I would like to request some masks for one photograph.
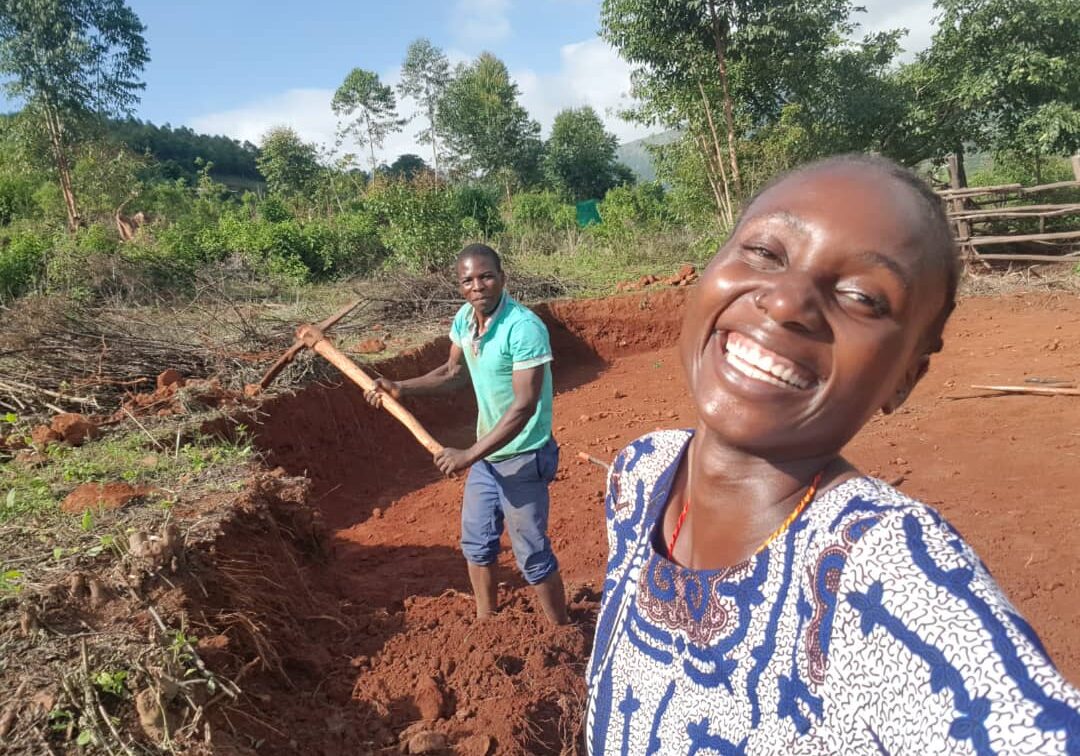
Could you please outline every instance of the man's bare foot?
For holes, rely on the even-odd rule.
[[[542,582],[534,586],[535,591],[542,608],[549,621],[556,625],[564,625],[569,623],[566,607],[566,599],[564,587],[560,572],[556,571]]]
[[[486,619],[497,611],[497,584],[495,580],[495,571],[493,565],[478,565],[467,562],[468,572],[476,602],[476,617],[481,620]]]

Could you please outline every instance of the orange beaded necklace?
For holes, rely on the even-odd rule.
[[[823,471],[818,471],[801,500],[784,521],[754,552],[754,557],[766,548],[789,527],[814,498],[823,476]],[[690,496],[688,491],[679,517],[674,528],[668,548],[668,559],[674,561],[674,548],[690,508]]]

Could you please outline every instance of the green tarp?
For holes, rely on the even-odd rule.
[[[598,210],[598,200],[592,199],[576,203],[576,218],[578,226],[583,228],[593,224],[600,223],[601,219]]]

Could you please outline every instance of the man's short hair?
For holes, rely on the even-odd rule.
[[[497,271],[502,272],[501,259],[499,255],[494,249],[487,245],[480,243],[474,243],[468,245],[462,249],[457,258],[456,264],[459,264],[467,258],[484,257],[491,261]]]

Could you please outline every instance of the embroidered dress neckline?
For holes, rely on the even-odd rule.
[[[648,521],[646,531],[647,548],[646,561],[657,559],[672,567],[704,578],[722,574],[726,576],[735,576],[747,571],[762,557],[770,553],[776,545],[785,541],[785,537],[801,519],[808,517],[815,504],[820,506],[826,501],[838,495],[853,482],[861,480],[875,480],[865,475],[858,475],[843,481],[831,488],[818,494],[814,501],[809,504],[801,514],[782,535],[757,553],[740,562],[730,566],[712,569],[698,569],[686,566],[669,559],[664,549],[657,546],[662,540],[662,522],[675,477],[694,435],[694,431],[684,430],[685,438],[682,447],[668,469],[657,478],[647,513]]]

